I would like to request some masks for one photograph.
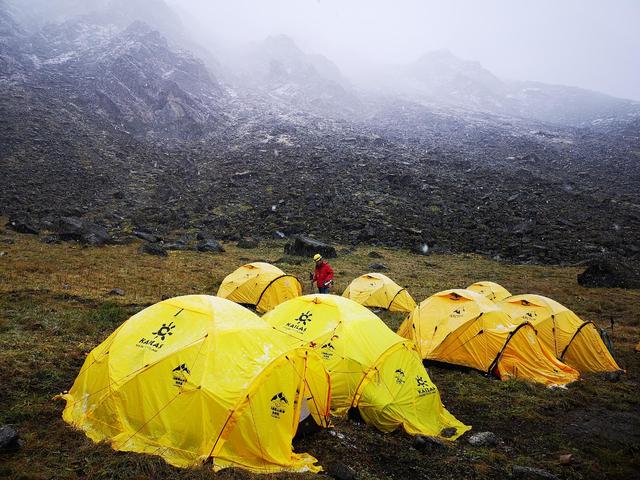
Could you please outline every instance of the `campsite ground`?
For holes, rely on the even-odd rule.
[[[576,284],[577,268],[506,264],[471,254],[419,256],[405,251],[361,247],[332,261],[337,274],[336,291],[341,292],[352,278],[367,271],[373,249],[385,256],[381,261],[389,267],[388,274],[420,300],[441,289],[465,286],[480,279],[495,280],[514,292],[542,293],[564,303],[583,317],[608,328],[612,318],[616,323],[612,335],[618,359],[628,372],[620,381],[611,382],[598,375],[587,376],[567,389],[557,391],[526,383],[492,381],[477,373],[433,366],[428,369],[448,409],[476,431],[493,431],[502,441],[495,447],[471,447],[464,436],[452,446],[418,451],[412,448],[412,439],[401,431],[386,435],[353,420],[336,420],[335,429],[296,441],[296,449],[314,454],[324,466],[336,460],[355,468],[359,479],[392,478],[508,478],[514,465],[541,468],[567,479],[636,479],[640,470],[640,405],[639,382],[640,354],[633,351],[640,336],[640,290],[585,289]],[[63,404],[51,398],[70,387],[87,353],[127,317],[166,296],[197,293],[213,293],[226,274],[245,262],[259,260],[277,263],[283,269],[306,280],[309,263],[306,259],[282,258],[283,242],[266,242],[256,250],[241,250],[228,243],[225,253],[172,252],[165,258],[139,254],[137,243],[97,248],[67,243],[52,245],[41,243],[37,237],[0,230],[0,284],[0,422],[17,426],[25,443],[18,452],[0,455],[0,478],[29,479],[62,478],[211,478],[210,469],[178,470],[151,456],[113,452],[107,445],[96,445],[63,423],[60,417]],[[402,318],[385,313],[384,320],[395,330]],[[221,472],[220,478],[247,478],[243,471]],[[559,456],[572,453],[572,462],[561,466]],[[124,290],[124,296],[107,295],[114,287]],[[302,478],[297,475],[283,474],[277,478]]]

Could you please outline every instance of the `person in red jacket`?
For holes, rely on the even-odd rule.
[[[324,260],[320,254],[316,254],[314,257],[315,265],[315,271],[312,277],[312,279],[317,285],[319,293],[324,294],[328,294],[333,283],[333,279],[334,273],[332,267]]]

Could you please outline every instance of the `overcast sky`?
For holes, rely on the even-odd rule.
[[[640,0],[314,0],[168,0],[171,5],[182,10],[187,27],[199,24],[220,40],[241,42],[260,40],[268,35],[284,33],[293,37],[303,49],[311,53],[322,53],[335,62],[346,74],[366,63],[398,63],[411,62],[427,51],[446,48],[462,58],[479,61],[487,68],[501,77],[578,86],[628,98],[640,99]]]

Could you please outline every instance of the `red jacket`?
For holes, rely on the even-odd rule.
[[[332,268],[326,261],[321,261],[316,264],[315,270],[314,279],[316,283],[319,288],[325,286],[325,283],[333,279],[334,273]]]

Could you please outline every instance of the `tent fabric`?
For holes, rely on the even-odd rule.
[[[435,435],[455,439],[471,428],[460,422],[443,407],[437,387],[432,383],[412,342],[403,339],[390,330],[375,314],[356,302],[339,296],[315,294],[295,298],[280,305],[263,317],[275,329],[289,336],[292,347],[310,346],[320,353],[331,376],[332,399],[331,408],[335,415],[344,415],[352,407],[357,407],[366,422],[385,432],[392,431],[401,426],[410,434]],[[448,436],[443,430],[454,433]]]
[[[539,338],[557,358],[581,372],[592,372],[615,371],[621,370],[602,340],[594,323],[583,321],[573,312],[561,304],[549,298],[539,295],[532,295],[527,294],[513,296],[502,301],[498,304],[516,323],[529,322],[536,328]]]
[[[494,282],[488,281],[479,281],[467,287],[467,289],[481,294],[491,301],[498,302],[503,300],[511,296],[511,293],[505,288],[499,284]]]
[[[391,311],[404,312],[409,313],[415,308],[416,304],[414,300],[405,288],[401,287],[388,277],[379,273],[368,273],[353,280],[341,295],[365,306],[375,308],[382,308]]]
[[[217,296],[228,299],[240,304],[255,306],[258,312],[263,313],[273,309],[276,305],[302,294],[302,286],[299,280],[294,276],[288,275],[276,266],[263,262],[254,262],[242,266],[227,276],[220,285]]]
[[[398,332],[401,336],[415,341],[422,358],[469,367],[497,376],[503,380],[512,379],[523,379],[548,385],[564,385],[580,377],[577,371],[561,362],[540,342],[533,327],[529,323],[517,324],[495,304],[480,294],[469,290],[455,289],[437,293],[419,304],[401,326]]]
[[[211,461],[215,471],[229,467],[240,467],[257,473],[319,471],[315,458],[305,453],[293,453],[291,443],[297,429],[302,404],[306,404],[317,423],[326,427],[329,421],[330,379],[319,354],[308,348],[290,348],[287,337],[277,333],[251,311],[225,299],[204,295],[192,295],[169,299],[147,308],[130,318],[89,354],[70,391],[61,397],[67,401],[62,418],[68,423],[82,430],[95,442],[107,441],[114,449],[159,455],[174,466],[189,467]]]

